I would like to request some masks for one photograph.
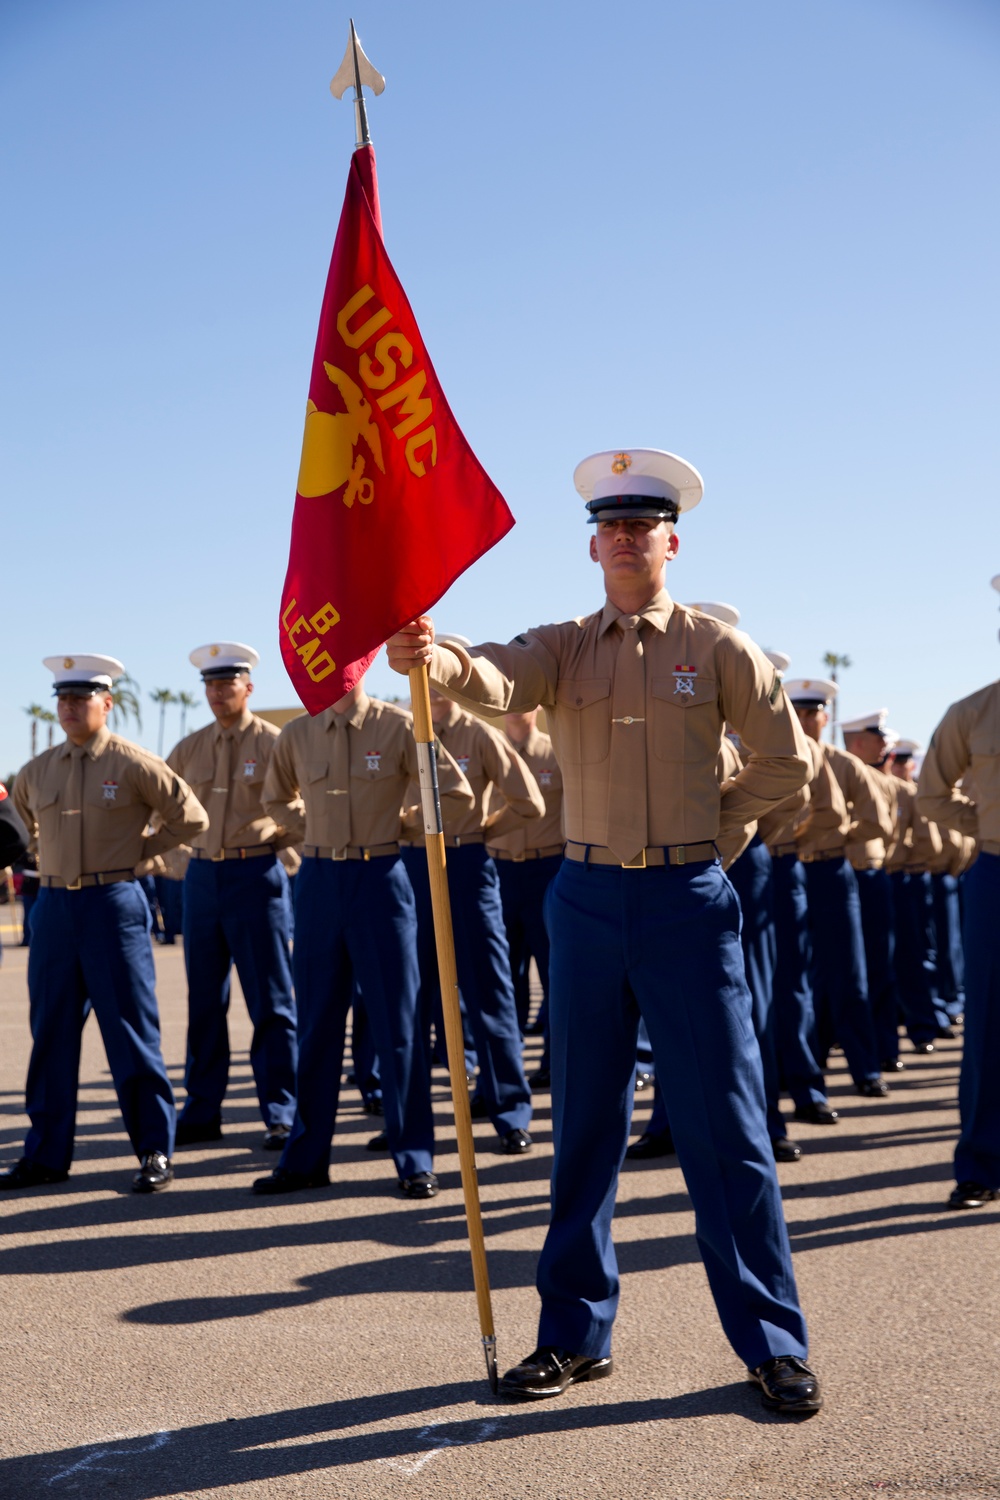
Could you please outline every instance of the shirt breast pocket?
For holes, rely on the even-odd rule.
[[[186,768],[183,773],[183,778],[198,795],[200,789],[206,792],[211,788],[214,782],[214,761],[205,759],[201,761],[196,761]]]
[[[119,782],[112,776],[98,776],[93,783],[88,785],[85,797],[87,807],[99,813],[112,814],[131,808],[135,805],[136,797],[134,792],[127,782]]]
[[[694,762],[706,759],[711,762],[718,751],[722,728],[722,720],[717,701],[717,684],[712,680],[699,677],[677,678],[655,678],[651,685],[651,706],[653,718],[653,751],[657,759],[669,762]]]
[[[610,748],[611,680],[607,678],[559,682],[556,693],[556,714],[560,753],[569,762],[579,764],[600,762],[607,758]]]

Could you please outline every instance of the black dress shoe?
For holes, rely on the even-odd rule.
[[[806,1122],[821,1125],[833,1125],[839,1122],[839,1114],[826,1102],[812,1103],[795,1107],[793,1116],[796,1121]]]
[[[873,1080],[867,1080],[858,1085],[857,1092],[861,1096],[869,1098],[883,1098],[888,1096],[889,1092],[888,1085],[879,1077]]]
[[[951,1025],[947,1025],[938,1027],[936,1034],[937,1039],[946,1039],[950,1040],[956,1038],[957,1034]]]
[[[386,1131],[383,1131],[367,1140],[366,1149],[375,1152],[385,1151],[389,1149],[389,1145]]]
[[[489,1110],[485,1099],[481,1096],[477,1094],[470,1099],[470,1113],[472,1119],[485,1119],[489,1117]]]
[[[174,1176],[170,1160],[163,1152],[149,1152],[142,1159],[139,1171],[134,1174],[132,1181],[132,1191],[139,1193],[151,1193],[166,1189],[173,1180]]]
[[[613,1366],[611,1357],[593,1358],[577,1355],[561,1347],[543,1346],[533,1351],[526,1359],[505,1374],[498,1385],[501,1394],[520,1399],[534,1399],[554,1396],[563,1393],[571,1384],[607,1377],[612,1373]]]
[[[791,1356],[782,1356],[769,1359],[754,1369],[748,1371],[750,1378],[761,1387],[763,1405],[770,1410],[789,1415],[812,1415],[820,1409],[823,1403],[817,1378],[801,1359]]]
[[[946,1206],[951,1209],[968,1209],[981,1207],[1000,1198],[1000,1192],[973,1181],[967,1181],[957,1185],[950,1196]]]
[[[779,1137],[771,1140],[774,1159],[778,1162],[787,1162],[798,1161],[802,1155],[801,1147],[796,1143],[787,1137]]]
[[[283,1124],[269,1126],[262,1143],[263,1149],[269,1151],[282,1151],[291,1133],[291,1126]]]
[[[177,1123],[175,1139],[175,1146],[180,1147],[207,1142],[217,1141],[222,1138],[221,1120],[217,1118],[213,1121],[205,1122],[186,1121],[182,1118]]]
[[[881,1067],[882,1072],[897,1072],[905,1070],[905,1065],[902,1059],[898,1057],[882,1062]]]
[[[675,1148],[671,1132],[668,1128],[661,1131],[644,1133],[626,1149],[625,1155],[628,1160],[647,1160],[675,1154]]]
[[[329,1185],[329,1173],[327,1168],[314,1173],[304,1173],[278,1167],[269,1176],[255,1179],[251,1191],[258,1195],[274,1195],[321,1187]]]
[[[22,1158],[11,1168],[0,1175],[0,1190],[14,1190],[64,1182],[70,1177],[68,1170],[58,1170],[49,1168],[28,1158]]]
[[[373,1116],[384,1116],[384,1106],[382,1097],[379,1095],[372,1095],[363,1098],[363,1107],[366,1114]]]
[[[548,1090],[551,1085],[551,1071],[543,1068],[538,1070],[533,1074],[527,1080],[532,1091],[541,1091]]]
[[[513,1129],[500,1137],[500,1145],[503,1152],[507,1154],[518,1155],[526,1153],[532,1149],[532,1142],[529,1133],[522,1129]]]
[[[919,1055],[930,1055],[935,1051],[934,1042],[929,1040],[917,1043],[913,1043],[913,1051]]]
[[[411,1199],[427,1199],[437,1195],[439,1191],[439,1180],[433,1172],[420,1172],[411,1177],[399,1179],[399,1187],[404,1196]]]

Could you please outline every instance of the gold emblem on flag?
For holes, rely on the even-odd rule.
[[[627,471],[632,465],[632,460],[630,455],[624,452],[620,452],[615,454],[611,467],[614,474],[619,475]]]

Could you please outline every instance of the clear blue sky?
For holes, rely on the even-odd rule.
[[[730,600],[757,641],[790,652],[793,675],[817,675],[825,650],[848,653],[843,716],[888,704],[893,726],[924,741],[947,703],[998,676],[998,597],[987,584],[1000,569],[1000,323],[996,274],[1000,218],[1000,7],[992,0],[717,0],[491,5],[354,2],[359,34],[388,87],[370,106],[388,244],[459,422],[512,507],[519,524],[437,607],[438,624],[477,639],[508,638],[527,625],[589,611],[602,597],[571,472],[587,452],[623,444],[666,447],[692,460],[707,480],[704,502],[685,522],[668,584],[676,598]],[[122,657],[146,696],[143,741],[156,747],[155,687],[201,689],[187,651],[220,635],[258,646],[257,705],[291,704],[276,628],[315,326],[353,142],[353,109],[327,93],[346,41],[348,8],[328,0],[6,0],[0,12],[0,273],[0,457],[4,689],[0,723],[0,773],[27,758],[29,702],[51,703],[42,655],[94,649]],[[373,692],[400,690],[381,657],[369,677]]]

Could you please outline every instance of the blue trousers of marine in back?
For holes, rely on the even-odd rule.
[[[790,1093],[796,1107],[827,1102],[825,1079],[816,1059],[817,1041],[812,989],[809,977],[810,950],[805,869],[795,852],[772,858],[772,871],[776,948],[773,995],[775,1037],[780,1085]]]
[[[934,944],[932,890],[930,873],[897,871],[891,874],[896,932],[895,967],[899,999],[909,1037],[916,1044],[933,1041],[942,1027],[947,1026],[949,1017],[937,990],[937,962]]]
[[[542,1068],[548,1068],[547,1004],[549,991],[549,942],[544,916],[544,902],[547,889],[562,863],[562,856],[557,854],[543,859],[523,861],[503,860],[496,862],[503,916],[513,969],[515,965],[515,953],[525,960],[535,959],[543,996],[540,1014],[546,1017],[545,1047],[541,1063]],[[526,993],[518,1001],[518,1021],[522,1033],[528,1028],[528,997]]]
[[[1000,1191],[1000,963],[1000,856],[981,852],[963,878],[963,926],[965,961],[965,1010],[964,1041],[959,1088],[960,1134],[954,1160],[956,1182],[975,1182]]]
[[[295,1113],[296,1023],[289,945],[289,909],[286,871],[272,854],[248,860],[207,861],[191,859],[184,882],[183,928],[189,1007],[185,1084],[188,1096],[181,1115],[185,1122],[202,1125],[218,1119],[228,1082],[230,1057],[228,1022],[231,968],[235,962],[253,1028],[250,1057],[261,1115],[266,1126],[291,1125]]]
[[[478,1065],[477,1090],[498,1133],[504,1135],[515,1128],[528,1129],[532,1110],[531,1094],[525,1077],[496,866],[482,845],[470,844],[447,851],[448,880],[452,911],[458,979],[475,1043]],[[407,860],[422,925],[421,942],[425,940],[424,912],[431,910],[425,850],[410,850]],[[425,1012],[422,1018],[426,1036],[432,1018]]]
[[[820,1061],[824,1066],[830,1048],[836,1040],[842,1047],[855,1085],[878,1078],[880,1072],[874,1025],[868,995],[860,901],[855,873],[847,858],[813,861],[805,865],[808,900],[808,913],[813,958],[812,979]]]
[[[28,965],[29,1013],[33,1042],[26,1089],[26,1107],[31,1123],[24,1147],[24,1157],[57,1171],[68,1170],[73,1154],[82,1027],[91,1006],[96,1014],[125,1126],[137,1157],[155,1151],[172,1155],[176,1120],[174,1099],[162,1057],[148,904],[136,881],[72,891],[43,887],[34,908]]]
[[[647,1024],[667,1098],[677,1152],[695,1211],[698,1243],[724,1331],[740,1358],[751,1368],[779,1353],[806,1356],[806,1328],[798,1300],[766,1117],[762,1071],[739,937],[739,903],[718,863],[639,870],[586,866],[565,861],[548,891],[547,915],[551,945],[550,991],[554,1149],[551,1220],[537,1271],[542,1305],[538,1344],[562,1346],[590,1358],[607,1356],[619,1297],[619,1280],[611,1229],[618,1175],[628,1140],[639,1014]]]
[[[163,925],[161,940],[164,944],[174,945],[178,936],[183,932],[183,898],[184,884],[183,880],[170,879],[164,876],[157,876],[155,882],[156,894]]]
[[[425,1029],[424,1042],[425,1053],[432,1064],[447,1065],[447,1059],[434,925],[425,847],[403,844],[401,854],[414,894],[417,919],[417,952],[420,978],[419,1011]],[[460,975],[459,1002],[463,1031],[466,1071],[471,1079],[477,1066],[477,1054],[467,1007],[462,993]],[[433,1043],[430,1035],[432,1026],[434,1033]]]
[[[892,888],[889,874],[883,869],[863,869],[855,872],[859,894],[869,996],[879,1061],[882,1067],[895,1062],[899,1054],[899,1000],[894,968],[895,930]]]
[[[297,1107],[292,1132],[281,1159],[281,1167],[307,1174],[319,1173],[328,1166],[339,1098],[348,1012],[353,1000],[355,975],[362,993],[380,1065],[386,1135],[399,1176],[404,1179],[433,1169],[433,1128],[429,1075],[417,1015],[418,979],[414,896],[401,858],[386,855],[366,861],[334,861],[305,856],[297,878],[293,963],[299,1019],[299,1064],[297,1074]]]
[[[779,1084],[773,1008],[773,986],[776,957],[776,943],[774,921],[772,863],[770,852],[758,833],[727,873],[739,899],[742,917],[740,933],[747,983],[751,994],[753,1024],[761,1052],[769,1133],[772,1139],[784,1138],[786,1131],[779,1107]]]
[[[936,941],[938,991],[940,1000],[952,1021],[964,1012],[964,960],[961,925],[961,909],[958,878],[948,873],[932,875],[933,904]]]

